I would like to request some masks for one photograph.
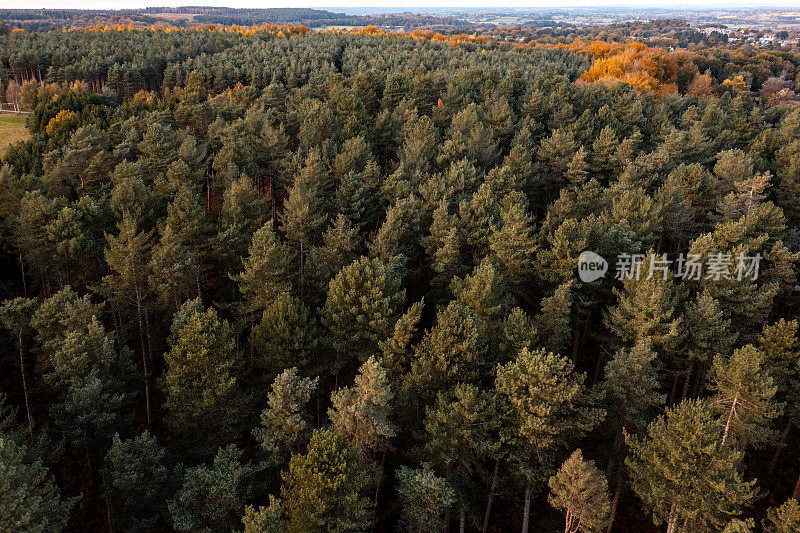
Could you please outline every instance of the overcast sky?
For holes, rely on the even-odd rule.
[[[388,2],[377,0],[187,0],[180,1],[169,0],[0,0],[0,8],[52,8],[113,9],[136,8],[158,6],[204,5],[244,8],[293,7],[308,7],[335,10],[335,8],[358,7],[370,7],[406,9],[443,7],[456,8],[497,7],[498,2],[505,7],[523,8],[528,7],[596,7],[603,6],[640,7],[667,7],[675,9],[685,9],[758,6],[793,7],[800,11],[800,5],[797,0],[728,0],[724,1],[704,0],[689,2],[662,0],[505,0],[499,2],[489,0],[392,0]]]

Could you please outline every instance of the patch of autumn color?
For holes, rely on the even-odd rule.
[[[134,104],[149,107],[154,107],[158,102],[158,98],[155,93],[150,91],[140,90],[134,95],[132,99]]]
[[[23,28],[13,28],[10,33],[21,33],[27,31]]]
[[[90,92],[90,88],[89,83],[83,80],[74,80],[69,86],[69,90],[76,93],[86,93]]]
[[[592,41],[586,50],[589,54],[591,58],[596,59],[608,58],[610,56],[617,53],[625,47],[620,43],[609,43],[602,41]]]
[[[738,75],[731,79],[727,79],[722,82],[722,87],[726,89],[731,90],[735,92],[745,92],[749,90],[746,84],[742,75]]]
[[[688,87],[687,92],[691,95],[698,96],[710,96],[713,92],[713,81],[709,73],[707,72],[704,74],[697,74]]]
[[[581,50],[579,41],[569,46],[573,51],[586,53],[595,60],[589,69],[581,76],[580,81],[584,83],[593,83],[598,82],[608,86],[618,83],[625,83],[631,85],[641,92],[655,92],[659,94],[673,94],[677,92],[675,81],[676,64],[686,59],[682,53],[670,54],[661,49],[650,48],[643,43],[636,42],[623,44],[619,43],[606,43],[599,41],[594,41]]]
[[[358,34],[362,35],[377,36],[382,35],[386,35],[387,32],[376,27],[371,25],[370,25],[361,29]]]
[[[116,24],[112,25],[96,24],[98,25],[88,26],[82,29],[83,31],[96,32],[123,31],[128,31],[137,29],[134,25],[130,24]]]
[[[68,110],[61,110],[57,115],[48,122],[45,130],[48,135],[54,132],[54,131],[66,129],[78,123],[79,117],[75,112]]]

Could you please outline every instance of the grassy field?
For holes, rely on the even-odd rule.
[[[29,134],[25,126],[27,115],[18,115],[6,113],[0,113],[0,154],[4,153],[8,146],[28,138]]]

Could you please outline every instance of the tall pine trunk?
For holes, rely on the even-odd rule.
[[[146,410],[148,427],[152,426],[150,391],[150,378],[147,358],[147,354],[143,321],[142,316],[142,302],[141,291],[139,287],[137,287],[137,297],[136,301],[137,309],[137,315],[140,337],[142,355],[143,371],[145,382],[145,390]]]
[[[617,509],[618,504],[621,490],[621,483],[618,482],[617,486],[615,490],[615,494],[612,503],[609,522],[605,533],[611,533],[615,516]]]
[[[23,389],[29,431],[32,437],[32,418],[28,394],[27,384],[25,374],[24,362],[23,331],[20,327],[18,340],[19,350],[19,357],[21,377]]]
[[[529,529],[530,508],[531,500],[531,487],[532,486],[528,485],[525,490],[524,502],[523,519],[521,533],[528,533]]]
[[[781,453],[786,444],[786,441],[792,425],[791,418],[787,424],[786,428],[782,434],[781,438],[774,455],[771,461],[768,471],[769,475],[772,475],[779,459]]]
[[[143,310],[144,308],[145,327],[146,336],[148,352],[148,359],[151,367],[154,365],[153,360],[153,353],[151,336],[151,332],[152,328],[150,323],[149,312],[147,305],[143,305]]]
[[[684,385],[682,393],[682,400],[685,400],[688,394],[692,375],[693,375],[695,366],[694,361],[691,367],[685,378]]]
[[[566,516],[564,533],[574,533],[578,530],[575,527],[575,517],[573,516],[572,512],[568,507],[567,511]]]
[[[677,510],[675,505],[673,504],[672,509],[671,507],[670,515],[668,523],[667,532],[665,533],[675,533],[677,528],[678,515]]]
[[[799,476],[792,494],[792,499],[793,497],[796,501],[800,495],[800,476]]]
[[[482,533],[486,533],[488,529],[493,499],[496,489],[501,458],[496,458],[491,485],[490,486],[482,529]]]
[[[608,479],[613,472],[614,461],[622,446],[622,442],[624,435],[624,424],[620,426],[619,430],[616,434],[612,450],[607,465],[605,474]]]
[[[304,244],[302,238],[299,243],[300,248],[299,261],[299,275],[300,295],[300,299],[303,300],[304,296]]]
[[[27,298],[28,297],[27,286],[26,282],[24,266],[22,253],[20,251],[19,258],[20,266],[22,283],[23,285],[24,296]]]
[[[611,533],[613,524],[617,510],[620,495],[623,484],[623,476],[622,472],[624,459],[622,456],[619,461],[616,477],[615,491],[611,509],[609,522],[605,533]]]
[[[699,370],[697,373],[694,385],[693,386],[693,397],[698,398],[700,395],[702,388],[704,384],[704,379],[706,370],[704,366],[700,366]]]
[[[735,413],[736,405],[737,407],[738,398],[734,398],[726,423],[724,433],[721,444],[725,445],[729,435],[730,426],[732,421],[733,414]]]
[[[115,333],[115,337],[117,342],[117,348],[118,354],[121,358],[122,352],[122,341],[120,332],[121,328],[120,321],[121,323],[121,317],[118,317],[118,315],[115,304],[113,302],[113,297],[111,301],[112,316],[114,324]]]
[[[382,453],[382,457],[380,469],[380,474],[376,484],[376,488],[374,500],[374,505],[375,513],[377,516],[377,510],[380,490],[385,473],[384,469],[387,455],[387,450],[384,449]]]
[[[678,374],[674,378],[672,387],[668,403],[671,406],[674,402],[675,397],[677,389],[679,378]]]

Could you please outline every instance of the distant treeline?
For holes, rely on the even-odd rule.
[[[46,31],[55,29],[99,25],[130,24],[136,26],[146,26],[156,22],[178,27],[189,27],[200,24],[253,26],[267,24],[301,24],[309,27],[336,26],[367,26],[371,25],[400,27],[410,29],[423,27],[440,30],[468,27],[469,23],[455,18],[407,13],[400,14],[355,16],[323,10],[303,8],[241,9],[218,7],[184,6],[180,7],[154,7],[132,10],[57,10],[35,9],[0,9],[0,22],[7,24],[7,30],[19,28],[29,31]],[[160,18],[162,14],[195,15],[187,18]]]

